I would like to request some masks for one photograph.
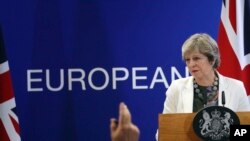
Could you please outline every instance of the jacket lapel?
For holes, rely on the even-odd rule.
[[[182,92],[181,93],[182,102],[183,106],[181,106],[183,111],[179,111],[179,112],[188,113],[192,113],[193,111],[193,99],[194,95],[193,86],[193,77],[191,76],[192,77],[188,77],[187,83],[184,83],[184,88]],[[229,107],[227,106],[230,105],[230,101],[231,95],[229,91],[228,90],[228,84],[224,77],[219,73],[217,71],[219,78],[219,96],[218,98],[219,106],[222,106],[222,99],[221,101],[222,91],[226,92],[225,93],[225,107]]]
[[[194,95],[193,86],[193,77],[189,77],[187,81],[188,82],[184,84],[185,86],[181,94],[183,105],[182,108],[183,106],[183,111],[180,112],[188,113],[192,113],[193,111],[193,93]]]

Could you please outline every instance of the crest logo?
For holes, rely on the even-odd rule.
[[[238,117],[235,112],[227,108],[219,106],[213,106],[205,108],[198,112],[193,120],[193,128],[196,134],[197,135],[204,140],[219,141],[228,140],[230,136],[230,125],[235,125],[240,124],[239,118]]]

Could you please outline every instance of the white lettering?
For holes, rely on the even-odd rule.
[[[98,91],[106,89],[110,86],[110,89],[114,90],[118,89],[118,84],[127,86],[127,85],[131,86],[131,90],[145,89],[143,90],[150,89],[154,89],[157,84],[162,84],[166,88],[170,87],[168,82],[167,77],[164,73],[162,67],[158,67],[154,70],[153,74],[148,75],[148,67],[132,67],[130,71],[128,68],[122,67],[114,67],[110,72],[104,68],[97,67],[92,69],[88,73],[83,70],[84,69],[78,68],[61,69],[56,73],[52,73],[50,69],[33,69],[27,70],[27,92],[41,92],[46,89],[46,90],[56,92],[64,90],[73,91],[77,84],[80,84],[81,90],[87,90],[88,88],[94,90],[98,90]],[[172,66],[170,69],[171,72],[169,77],[172,81],[179,78],[182,78],[183,74],[181,74],[176,67]],[[187,67],[185,70],[185,76],[190,76]],[[60,79],[56,78],[57,73]],[[110,78],[112,81],[111,83]]]
[[[48,90],[53,91],[58,91],[62,90],[62,89],[64,85],[64,70],[62,69],[60,69],[60,84],[57,88],[53,88],[51,85],[50,80],[51,76],[50,78],[50,72],[47,68],[46,71],[46,85],[48,89]]]
[[[247,130],[245,129],[241,129],[241,134],[242,136],[247,133]]]
[[[149,87],[144,85],[138,86],[136,82],[138,81],[136,80],[146,80],[147,78],[147,76],[137,76],[137,72],[140,71],[148,70],[147,69],[147,67],[134,67],[136,68],[132,68],[132,83],[133,89],[149,89],[147,88]]]
[[[112,71],[112,79],[113,77],[112,82],[113,85],[112,86],[113,89],[117,89],[117,81],[123,81],[128,79],[129,75],[128,69],[124,68],[120,68],[122,67],[118,68],[113,68]],[[124,76],[120,77],[117,76],[118,71],[120,71],[124,72]]]
[[[108,73],[105,69],[101,68],[95,68],[91,70],[89,74],[88,81],[92,89],[93,88],[95,90],[102,90],[106,88],[109,82],[109,77]],[[92,77],[95,72],[99,72],[98,71],[102,72],[104,74],[105,78],[104,84],[102,86],[98,86],[100,87],[94,85],[92,81]]]
[[[155,83],[164,83],[165,88],[168,88],[169,86],[169,85],[165,76],[161,67],[157,67],[157,68],[154,74],[152,81],[150,85],[150,89],[153,89],[155,85]],[[158,77],[160,74],[160,79],[158,79]]]
[[[235,136],[241,136],[239,129],[236,129],[234,135]]]
[[[29,92],[39,92],[43,91],[43,88],[39,87],[41,88],[38,87],[34,88],[32,87],[32,83],[38,82],[42,82],[42,79],[40,78],[32,78],[32,74],[41,74],[43,71],[40,69],[36,69],[32,70],[27,70],[27,88]]]
[[[73,82],[80,82],[81,86],[82,86],[82,90],[86,90],[86,86],[84,81],[85,75],[85,71],[81,69],[69,69],[68,72],[68,86],[70,91],[72,91],[73,87]],[[73,77],[73,73],[80,73],[80,77],[76,78]]]
[[[241,130],[237,129],[236,128],[234,135],[235,136],[242,136],[247,133],[247,130],[245,129],[239,129]]]

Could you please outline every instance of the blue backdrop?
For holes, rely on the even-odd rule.
[[[155,133],[158,127],[158,114],[162,112],[165,92],[173,79],[177,79],[188,75],[181,57],[181,47],[186,38],[197,32],[207,32],[217,39],[220,16],[221,0],[191,0],[187,1],[179,0],[159,0],[155,1],[145,0],[22,0],[0,1],[0,22],[3,28],[5,45],[15,92],[17,109],[21,130],[22,141],[110,141],[109,118],[118,116],[118,103],[124,101],[130,109],[133,116],[133,121],[141,130],[140,141],[151,141],[155,139]]]

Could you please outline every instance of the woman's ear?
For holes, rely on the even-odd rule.
[[[213,67],[215,64],[215,60],[211,61],[210,62],[210,63]]]

